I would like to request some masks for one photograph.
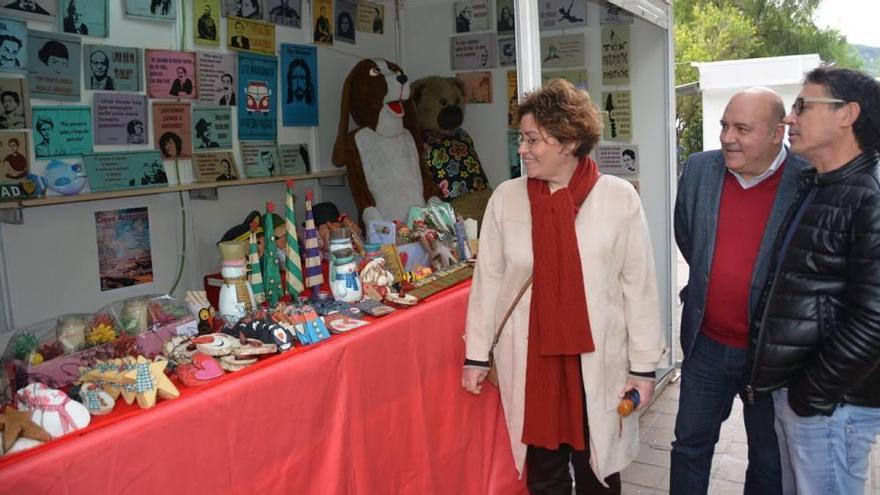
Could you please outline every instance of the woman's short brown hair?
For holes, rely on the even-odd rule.
[[[517,115],[518,124],[526,114],[532,114],[538,125],[563,144],[576,143],[577,146],[573,153],[577,158],[589,154],[599,140],[603,126],[599,112],[586,91],[578,89],[571,83],[563,79],[552,79],[541,88],[526,94],[523,102],[519,104]]]

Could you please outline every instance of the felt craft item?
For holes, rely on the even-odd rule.
[[[305,212],[306,218],[304,232],[304,286],[311,290],[312,298],[316,297],[318,291],[324,282],[321,262],[321,258],[318,245],[318,237],[312,205],[313,197],[313,190],[306,190]],[[332,203],[321,203],[326,204],[333,206]]]
[[[177,399],[180,394],[177,388],[168,378],[164,371],[169,361],[164,360],[150,361],[140,355],[136,361],[133,369],[123,375],[123,382],[135,385],[136,398],[139,406],[145,409],[155,406],[157,395],[164,399]]]
[[[3,448],[4,452],[9,452],[15,442],[21,437],[28,438],[43,442],[49,441],[51,438],[50,434],[43,428],[32,420],[32,412],[27,410],[21,411],[7,405],[2,416],[0,416],[0,426],[3,426]]]
[[[112,411],[115,405],[115,400],[96,383],[84,383],[81,387],[79,393],[82,402],[92,415],[105,415]]]
[[[177,369],[177,374],[183,384],[189,387],[201,386],[225,374],[218,361],[212,357],[201,353],[197,353],[193,355],[191,364],[180,365]]]
[[[297,238],[296,221],[294,206],[294,196],[293,192],[294,182],[293,178],[286,181],[285,204],[285,237],[286,241],[285,254],[285,285],[286,291],[292,298],[296,298],[302,293],[304,288],[299,243]]]
[[[23,388],[18,390],[15,397],[18,410],[32,411],[31,419],[47,431],[52,437],[56,438],[88,426],[91,416],[84,405],[71,399],[62,391],[50,388],[43,383],[33,383]]]

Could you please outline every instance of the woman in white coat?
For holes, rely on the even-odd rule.
[[[508,181],[494,191],[484,216],[478,260],[470,296],[466,332],[466,361],[461,383],[468,392],[479,394],[488,370],[488,357],[496,329],[531,274],[534,280],[513,309],[494,351],[500,390],[516,466],[522,475],[524,463],[530,492],[534,494],[571,494],[570,462],[574,468],[576,493],[620,493],[620,471],[634,459],[638,448],[638,418],[633,414],[620,421],[616,409],[626,390],[638,389],[642,408],[653,396],[655,366],[661,355],[660,320],[657,287],[650,238],[638,194],[627,181],[601,174],[588,154],[601,137],[602,121],[587,93],[558,78],[525,98],[518,108],[520,154],[528,176]]]

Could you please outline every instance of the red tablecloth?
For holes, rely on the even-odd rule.
[[[468,292],[467,284],[447,291],[425,304],[388,316],[370,325],[300,353],[278,357],[251,372],[196,391],[174,401],[160,401],[156,408],[96,427],[78,437],[48,445],[32,455],[24,455],[0,464],[0,493],[53,494],[145,493],[426,494],[525,494],[525,486],[516,476],[497,390],[488,385],[479,398],[466,393],[460,388],[464,318]]]

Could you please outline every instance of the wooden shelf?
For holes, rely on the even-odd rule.
[[[196,190],[235,186],[264,184],[284,182],[289,179],[304,180],[346,176],[346,170],[340,169],[288,176],[266,177],[213,182],[203,182],[174,185],[164,187],[129,189],[114,191],[87,193],[65,196],[52,196],[0,203],[0,209],[12,208],[35,207],[93,201],[108,199],[142,196]]]

